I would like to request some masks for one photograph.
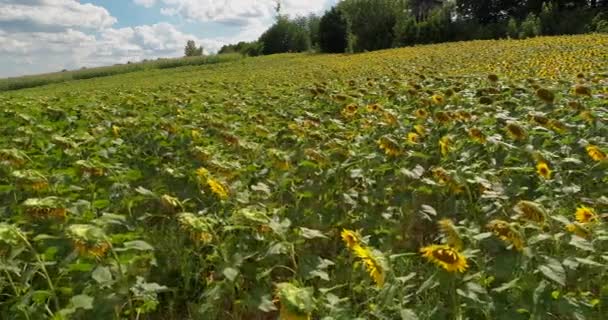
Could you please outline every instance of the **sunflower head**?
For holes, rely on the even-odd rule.
[[[427,118],[429,114],[427,110],[422,108],[415,110],[415,116],[420,119],[425,119]]]
[[[445,157],[449,152],[451,148],[451,139],[449,136],[445,136],[440,139],[439,143],[441,155]]]
[[[522,140],[526,138],[527,136],[526,130],[520,125],[514,122],[511,122],[507,124],[506,129],[510,137],[515,140]]]
[[[587,96],[591,96],[592,92],[590,88],[587,86],[579,84],[574,87],[574,92],[576,95]]]
[[[468,134],[471,139],[477,142],[482,144],[486,142],[486,138],[482,131],[480,129],[476,128],[471,128],[468,130]]]
[[[380,252],[369,247],[357,245],[352,248],[353,253],[362,261],[365,266],[366,270],[369,275],[379,288],[383,287],[385,280],[386,262]]]
[[[447,245],[432,245],[421,248],[420,250],[422,254],[426,259],[449,272],[457,272],[464,273],[468,267],[468,263],[466,257],[461,253],[457,250]]]
[[[67,229],[67,234],[72,240],[74,247],[79,254],[96,258],[100,258],[104,256],[111,247],[103,230],[95,226],[84,224],[75,224],[69,226]]]
[[[489,81],[493,83],[498,82],[499,78],[496,74],[489,74],[487,77]]]
[[[591,159],[592,158],[595,161],[603,161],[605,158],[606,160],[606,155],[599,147],[592,145],[588,145],[586,148],[587,153]]]
[[[522,200],[515,205],[514,210],[518,215],[518,217],[522,219],[539,223],[544,223],[547,215],[545,209],[539,204],[535,202],[530,201]]]
[[[432,103],[436,105],[443,105],[445,102],[445,98],[442,96],[438,94],[436,94],[431,97],[431,99]]]
[[[420,136],[418,133],[414,132],[409,132],[407,135],[407,141],[412,144],[416,144],[420,142]]]
[[[524,240],[520,232],[511,224],[503,220],[492,220],[485,226],[503,241],[511,245],[518,251],[522,251],[524,246]]]
[[[361,239],[360,235],[356,232],[351,230],[345,229],[343,229],[340,235],[345,244],[348,248],[352,250],[355,246],[357,246],[361,244]]]
[[[223,200],[227,199],[229,194],[228,190],[222,183],[215,179],[211,178],[207,179],[207,184],[211,191],[218,197]]]
[[[553,103],[553,102],[555,99],[555,94],[551,91],[549,89],[543,88],[538,88],[536,92],[537,97],[546,103],[549,104]]]
[[[435,120],[439,123],[443,123],[441,124],[448,123],[451,119],[451,118],[449,114],[443,111],[439,111],[434,114],[434,116]]]
[[[565,226],[565,229],[569,232],[573,234],[582,238],[587,238],[585,239],[591,238],[592,233],[591,232],[586,226],[580,223],[576,222],[574,223],[570,223]]]
[[[417,124],[413,126],[414,130],[418,135],[423,136],[426,134],[426,130],[424,126],[420,124]]]
[[[595,222],[599,220],[598,216],[594,209],[589,207],[583,206],[581,206],[577,208],[575,214],[576,221],[582,224],[586,223]]]
[[[545,179],[550,179],[552,174],[552,172],[547,162],[541,161],[536,165],[536,169],[539,176]]]
[[[382,110],[382,106],[380,104],[376,103],[375,103],[367,106],[368,113],[369,112],[376,112]]]
[[[391,138],[387,136],[384,136],[379,139],[377,143],[379,147],[386,155],[391,156],[397,156],[401,153],[399,145]]]

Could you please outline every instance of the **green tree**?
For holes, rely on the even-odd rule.
[[[196,44],[194,40],[188,40],[186,45],[184,51],[186,57],[201,56],[203,55],[203,46],[197,47]]]
[[[319,44],[321,52],[336,53],[344,52],[348,45],[348,27],[346,19],[340,10],[334,7],[323,15],[320,21],[319,28]]]

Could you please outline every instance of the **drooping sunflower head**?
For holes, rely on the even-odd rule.
[[[101,258],[107,253],[110,248],[110,245],[105,234],[102,229],[92,225],[82,224],[75,224],[68,226],[67,231],[68,237],[72,239],[74,247],[79,254],[96,258]]]
[[[502,220],[492,220],[485,226],[503,241],[513,246],[517,251],[522,251],[525,244],[524,240],[520,232],[511,224],[506,221]]]
[[[67,211],[66,206],[64,202],[61,198],[55,197],[47,197],[45,198],[31,198],[24,201],[23,206],[27,214],[29,214],[32,218],[37,219],[65,219],[67,215]]]
[[[499,78],[496,74],[489,74],[487,77],[489,81],[493,83],[498,82]]]
[[[550,179],[552,174],[552,172],[547,162],[543,161],[537,162],[536,169],[539,176],[545,179]]]
[[[345,229],[343,229],[340,235],[345,244],[348,248],[352,250],[355,246],[357,246],[361,244],[361,239],[360,235],[356,232],[351,230]]]
[[[581,206],[576,209],[575,216],[577,222],[582,223],[586,223],[595,222],[599,220],[598,216],[594,209],[589,207],[583,206]]]
[[[520,125],[514,122],[509,122],[506,127],[507,132],[512,139],[517,140],[522,140],[526,138],[527,136],[526,130]]]
[[[435,120],[439,123],[443,124],[447,123],[451,121],[451,118],[449,114],[443,111],[439,111],[434,114],[434,116]]]
[[[223,200],[227,199],[229,194],[228,190],[222,183],[215,179],[211,178],[207,179],[207,184],[211,191],[218,197]]]
[[[391,138],[387,136],[384,136],[379,139],[377,143],[379,147],[386,155],[391,156],[396,156],[400,154],[401,153],[399,145]]]
[[[378,251],[374,250],[369,247],[356,245],[353,249],[353,251],[358,258],[362,261],[365,266],[366,270],[369,275],[379,288],[383,287],[385,282],[386,264],[384,258]]]
[[[161,196],[160,201],[162,206],[166,209],[170,211],[172,211],[181,206],[181,204],[178,198],[170,196],[170,195],[165,194]]]
[[[574,92],[576,95],[587,96],[591,96],[592,92],[590,88],[587,86],[581,84],[574,86]]]
[[[552,119],[550,121],[549,119],[548,127],[552,130],[560,134],[563,134],[567,132],[568,131],[568,127],[563,123],[558,120]]]
[[[438,227],[442,234],[446,244],[456,249],[461,250],[463,247],[463,242],[459,232],[457,228],[451,219],[443,219],[438,222]]]
[[[436,94],[431,97],[431,99],[432,103],[436,105],[443,105],[445,101],[445,98],[442,96],[438,94]]]
[[[426,259],[449,272],[457,272],[464,273],[468,267],[468,263],[466,257],[456,249],[451,247],[447,245],[432,245],[421,248],[420,250],[422,254]]]
[[[449,152],[451,148],[451,139],[449,136],[445,136],[440,139],[439,143],[441,155],[445,157]]]
[[[367,106],[367,111],[370,112],[376,112],[382,110],[382,106],[380,104],[376,103],[375,103]]]
[[[480,129],[476,128],[471,128],[468,130],[468,134],[471,139],[479,143],[483,143],[482,144],[486,142],[486,138],[482,131]]]
[[[535,202],[523,200],[517,203],[514,208],[514,211],[518,214],[518,218],[539,223],[544,223],[546,219],[546,212],[544,208],[539,204]]]
[[[433,169],[432,168],[432,172],[434,177],[438,183],[442,184],[446,184],[452,181],[452,177],[450,175],[446,170],[441,167],[437,167]]]
[[[587,153],[591,159],[592,158],[595,161],[601,161],[605,160],[607,156],[606,155],[600,148],[594,145],[588,145],[586,148]]]
[[[551,91],[549,89],[543,88],[538,88],[536,92],[537,97],[546,103],[549,104],[553,103],[553,102],[555,99],[555,94]]]
[[[19,167],[26,163],[29,159],[25,153],[19,150],[15,149],[0,149],[0,164],[7,164],[14,167]]]
[[[189,233],[191,239],[198,243],[206,244],[210,243],[213,239],[213,234],[212,232],[213,224],[210,218],[205,217],[196,215],[191,213],[181,213],[178,215],[178,219],[181,229]]]

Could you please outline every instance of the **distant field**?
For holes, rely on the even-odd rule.
[[[0,319],[277,319],[459,319],[606,319],[608,304],[608,34],[514,40],[479,41],[423,46],[352,55],[287,54],[170,69],[150,68],[143,71],[0,93],[0,213],[4,219],[0,224]]]
[[[193,66],[220,63],[237,60],[243,57],[239,54],[223,54],[198,57],[164,59],[135,63],[124,64],[112,66],[93,68],[87,68],[78,70],[19,77],[0,79],[0,92],[41,86],[54,83],[60,83],[73,80],[80,80],[111,76],[139,71],[143,71],[157,69],[166,69],[187,66]]]

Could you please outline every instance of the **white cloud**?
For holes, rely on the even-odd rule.
[[[75,0],[0,0],[0,28],[10,29],[10,28],[19,30],[40,31],[57,30],[71,28],[101,29],[109,27],[116,23],[116,18],[112,17],[106,9],[89,3],[82,4]]]
[[[177,15],[189,20],[193,20],[203,22],[211,21],[233,25],[243,26],[253,24],[261,19],[269,19],[274,15],[276,4],[276,0],[162,0],[164,5],[160,12],[164,14],[172,16]],[[314,12],[320,12],[327,5],[327,0],[282,0],[282,12],[293,16],[298,15],[304,15]]]
[[[150,8],[154,6],[156,2],[156,0],[133,0],[133,2],[137,5],[144,6],[142,7]]]

